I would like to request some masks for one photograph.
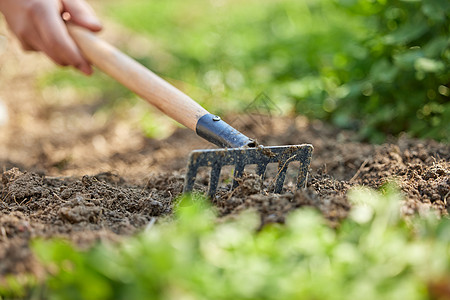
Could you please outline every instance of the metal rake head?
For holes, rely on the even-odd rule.
[[[279,146],[268,146],[270,147],[259,146],[255,148],[233,148],[219,149],[197,150],[191,152],[189,159],[183,192],[191,192],[193,189],[197,172],[200,167],[211,167],[208,194],[212,198],[215,194],[219,183],[220,173],[223,166],[231,165],[235,165],[233,184],[233,189],[239,185],[236,179],[242,177],[245,166],[250,165],[257,165],[256,174],[264,178],[267,166],[271,163],[278,163],[278,169],[276,177],[274,192],[279,194],[282,190],[286,175],[286,172],[290,163],[296,161],[300,162],[299,170],[297,178],[297,189],[301,188],[305,186],[313,149],[313,145],[308,144],[301,145]]]

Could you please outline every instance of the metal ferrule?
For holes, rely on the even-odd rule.
[[[196,126],[196,132],[199,136],[220,147],[229,148],[252,147],[256,147],[256,142],[241,133],[219,118],[221,117],[211,114],[206,114],[199,119]]]

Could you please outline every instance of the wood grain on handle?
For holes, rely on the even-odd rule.
[[[195,131],[196,129],[197,120],[208,112],[196,102],[188,96],[158,76],[136,61],[123,53],[108,43],[99,38],[93,33],[77,26],[68,24],[68,29],[70,34],[75,41],[85,57],[93,64],[101,70],[131,90],[170,117],[187,127]]]

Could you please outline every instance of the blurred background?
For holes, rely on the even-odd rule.
[[[125,0],[100,1],[90,1],[105,24],[104,38],[124,51],[192,97],[212,112],[220,114],[241,113],[248,110],[256,100],[262,97],[270,102],[276,112],[286,115],[300,115],[329,122],[337,127],[354,130],[356,139],[378,143],[383,142],[387,137],[405,132],[414,137],[431,138],[448,143],[450,128],[450,51],[449,22],[450,2],[446,0],[410,0],[406,1],[364,0]],[[39,67],[34,86],[44,98],[65,103],[71,99],[79,103],[89,103],[94,114],[109,114],[132,109],[138,127],[149,137],[167,136],[173,127],[173,122],[150,109],[128,91],[99,72],[89,79],[71,70],[59,68],[43,63],[45,67]]]

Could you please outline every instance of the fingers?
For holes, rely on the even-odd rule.
[[[52,7],[44,5],[32,15],[33,22],[36,26],[36,30],[42,42],[39,50],[45,53],[58,64],[63,65],[71,65],[88,75],[92,74],[92,69],[87,60],[83,57],[75,43],[69,35],[65,24],[60,15],[60,12]]]
[[[64,11],[69,13],[71,21],[76,24],[92,31],[99,31],[102,29],[102,25],[96,16],[92,8],[83,0],[62,0],[63,8]]]
[[[29,32],[30,36],[24,36],[18,37],[23,49],[26,51],[41,51],[42,47],[42,43],[38,32],[33,28],[32,32]]]
[[[77,46],[69,34],[65,22],[62,20],[61,13],[72,22],[93,31],[97,31],[101,30],[101,25],[90,6],[83,0],[0,0],[0,11],[4,15],[9,27],[17,36],[25,50],[42,51],[56,63],[63,66],[70,65],[89,75],[93,72],[89,62],[85,59]]]
[[[18,36],[18,38],[20,42],[23,49],[23,50],[28,51],[39,51],[40,46],[39,48],[37,41],[29,39],[29,38],[27,39],[26,37]],[[33,34],[34,37],[38,37],[38,33],[36,32],[37,33]]]

